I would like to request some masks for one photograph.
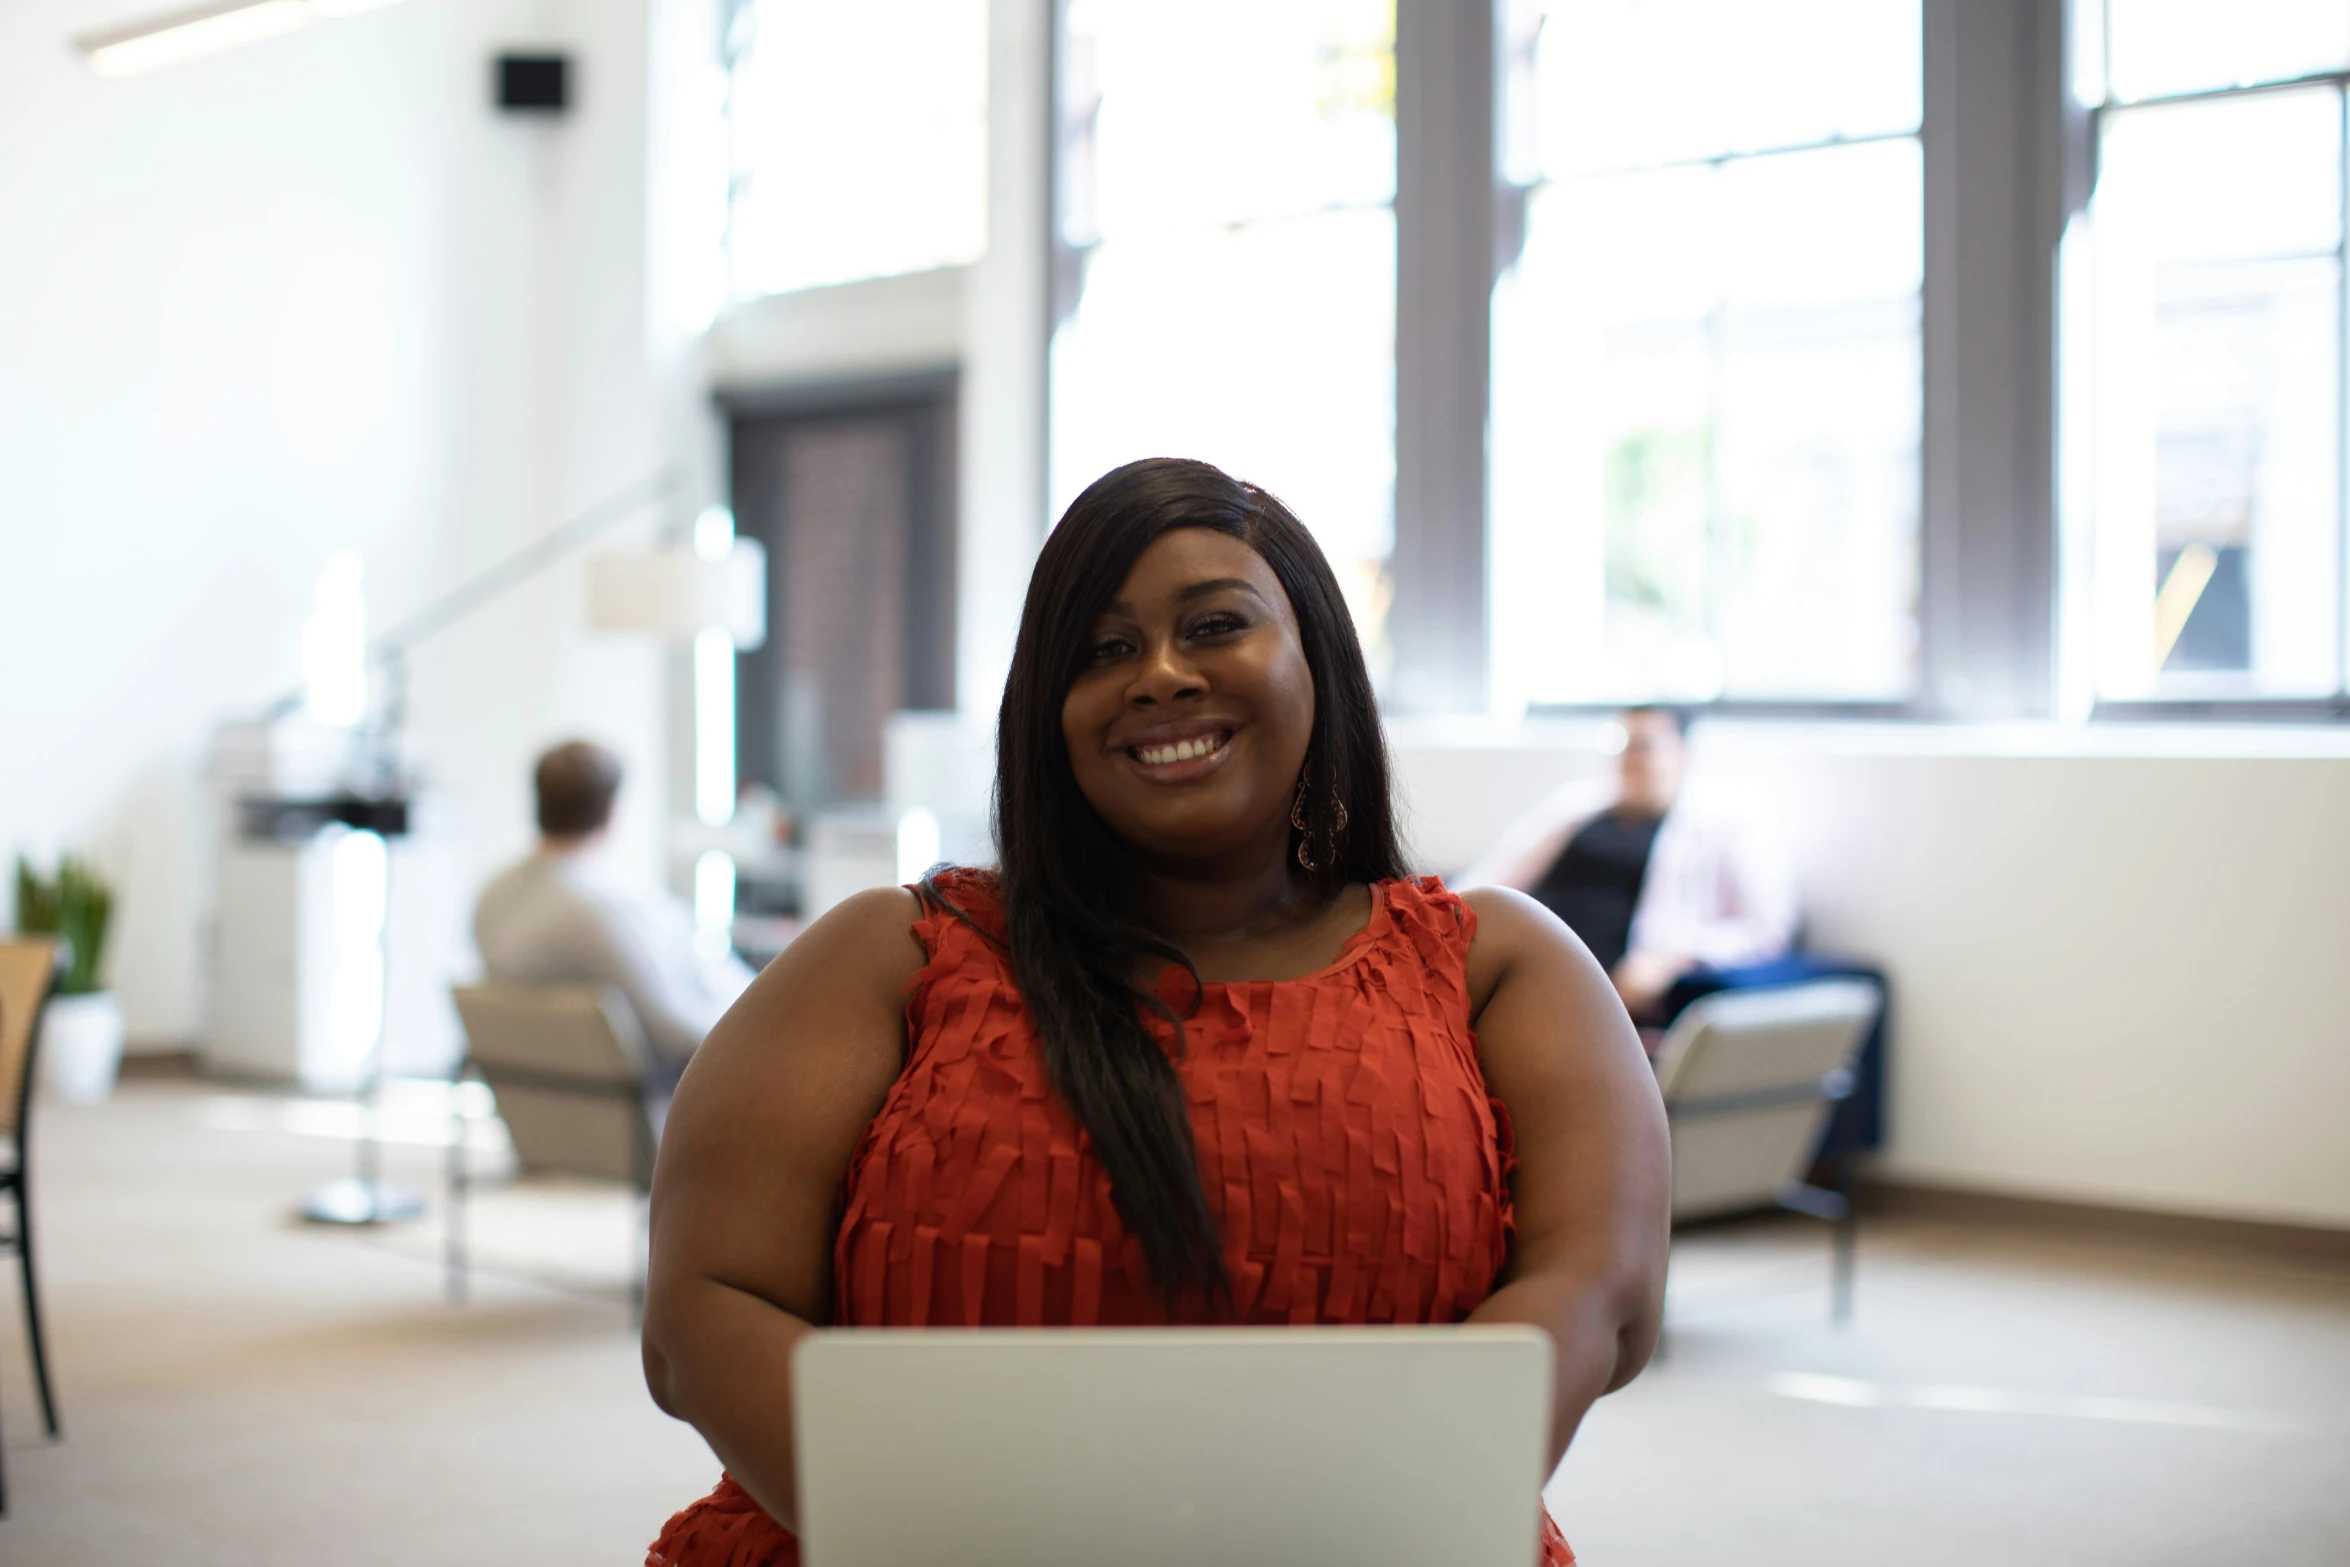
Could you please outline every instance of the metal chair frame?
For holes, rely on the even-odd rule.
[[[33,1008],[22,1062],[13,1091],[17,1095],[13,1160],[0,1170],[0,1190],[12,1196],[15,1218],[13,1232],[0,1239],[0,1250],[14,1250],[18,1259],[29,1353],[46,1430],[53,1441],[62,1435],[46,1352],[37,1285],[29,1183],[32,1113],[41,1028],[50,998],[56,993],[57,973],[55,967]],[[4,1465],[0,1465],[0,1518],[7,1515],[7,1501]]]
[[[638,1112],[631,1118],[629,1183],[636,1196],[640,1242],[649,1236],[649,1195],[656,1148],[644,1077],[632,1082],[507,1067],[489,1067],[473,1058],[469,1041],[467,1054],[452,1074],[451,1133],[446,1152],[445,1175],[448,1193],[445,1257],[447,1296],[452,1305],[465,1303],[471,1266],[466,1209],[473,1184],[465,1149],[466,1120],[453,1090],[467,1080],[483,1082],[495,1094],[502,1086],[628,1104]],[[632,1249],[631,1318],[641,1322],[646,1284],[646,1258],[643,1244]]]
[[[1857,1207],[1851,1192],[1849,1133],[1839,1134],[1831,1120],[1831,1146],[1821,1152],[1832,1173],[1833,1186],[1820,1187],[1799,1179],[1784,1182],[1771,1199],[1776,1207],[1823,1221],[1831,1226],[1832,1268],[1831,1316],[1838,1324],[1850,1321],[1857,1247]],[[1850,1067],[1837,1067],[1811,1081],[1736,1093],[1692,1097],[1664,1102],[1668,1121],[1685,1121],[1814,1103],[1841,1105],[1852,1093],[1856,1075]]]

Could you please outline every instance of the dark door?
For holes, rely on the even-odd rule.
[[[769,555],[769,636],[738,668],[739,765],[744,782],[765,782],[800,817],[833,804],[877,800],[883,793],[883,733],[891,712],[952,706],[954,378],[941,376],[885,385],[730,398],[734,511],[739,533],[762,541]]]

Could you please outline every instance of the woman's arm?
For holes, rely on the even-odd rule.
[[[774,960],[712,1031],[683,1076],[666,1122],[654,1176],[643,1354],[648,1387],[661,1409],[696,1426],[736,1479],[773,1518],[791,1528],[796,1512],[789,1357],[797,1340],[830,1317],[836,1191],[854,1148],[897,1077],[904,1056],[904,992],[926,957],[909,929],[920,910],[911,893],[889,889],[859,894],[823,916]]]
[[[1479,923],[1469,954],[1469,978],[1480,1054],[1489,1087],[1511,1114],[1518,1161],[1513,1186],[1517,1238],[1500,1287],[1470,1316],[1470,1321],[1527,1323],[1549,1331],[1558,1352],[1550,1463],[1562,1457],[1591,1402],[1631,1381],[1653,1351],[1661,1321],[1670,1210],[1669,1144],[1661,1099],[1633,1027],[1607,976],[1563,923],[1530,899],[1502,888],[1467,893]]]

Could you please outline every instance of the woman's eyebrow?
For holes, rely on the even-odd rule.
[[[1262,603],[1266,602],[1264,596],[1254,584],[1245,579],[1228,577],[1195,582],[1178,590],[1174,596],[1176,603],[1182,604],[1225,590],[1243,591]],[[1128,601],[1121,599],[1111,603],[1103,613],[1134,618],[1136,612]]]
[[[1227,577],[1196,582],[1183,587],[1174,595],[1177,603],[1186,603],[1221,591],[1232,590],[1244,591],[1262,602],[1263,596],[1254,584],[1244,579]]]

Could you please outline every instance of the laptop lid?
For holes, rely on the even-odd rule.
[[[832,1331],[808,1336],[795,1351],[794,1402],[802,1550],[807,1567],[894,1567],[941,1561],[1026,1567],[1528,1567],[1536,1558],[1552,1372],[1550,1340],[1531,1327],[1241,1329]]]

